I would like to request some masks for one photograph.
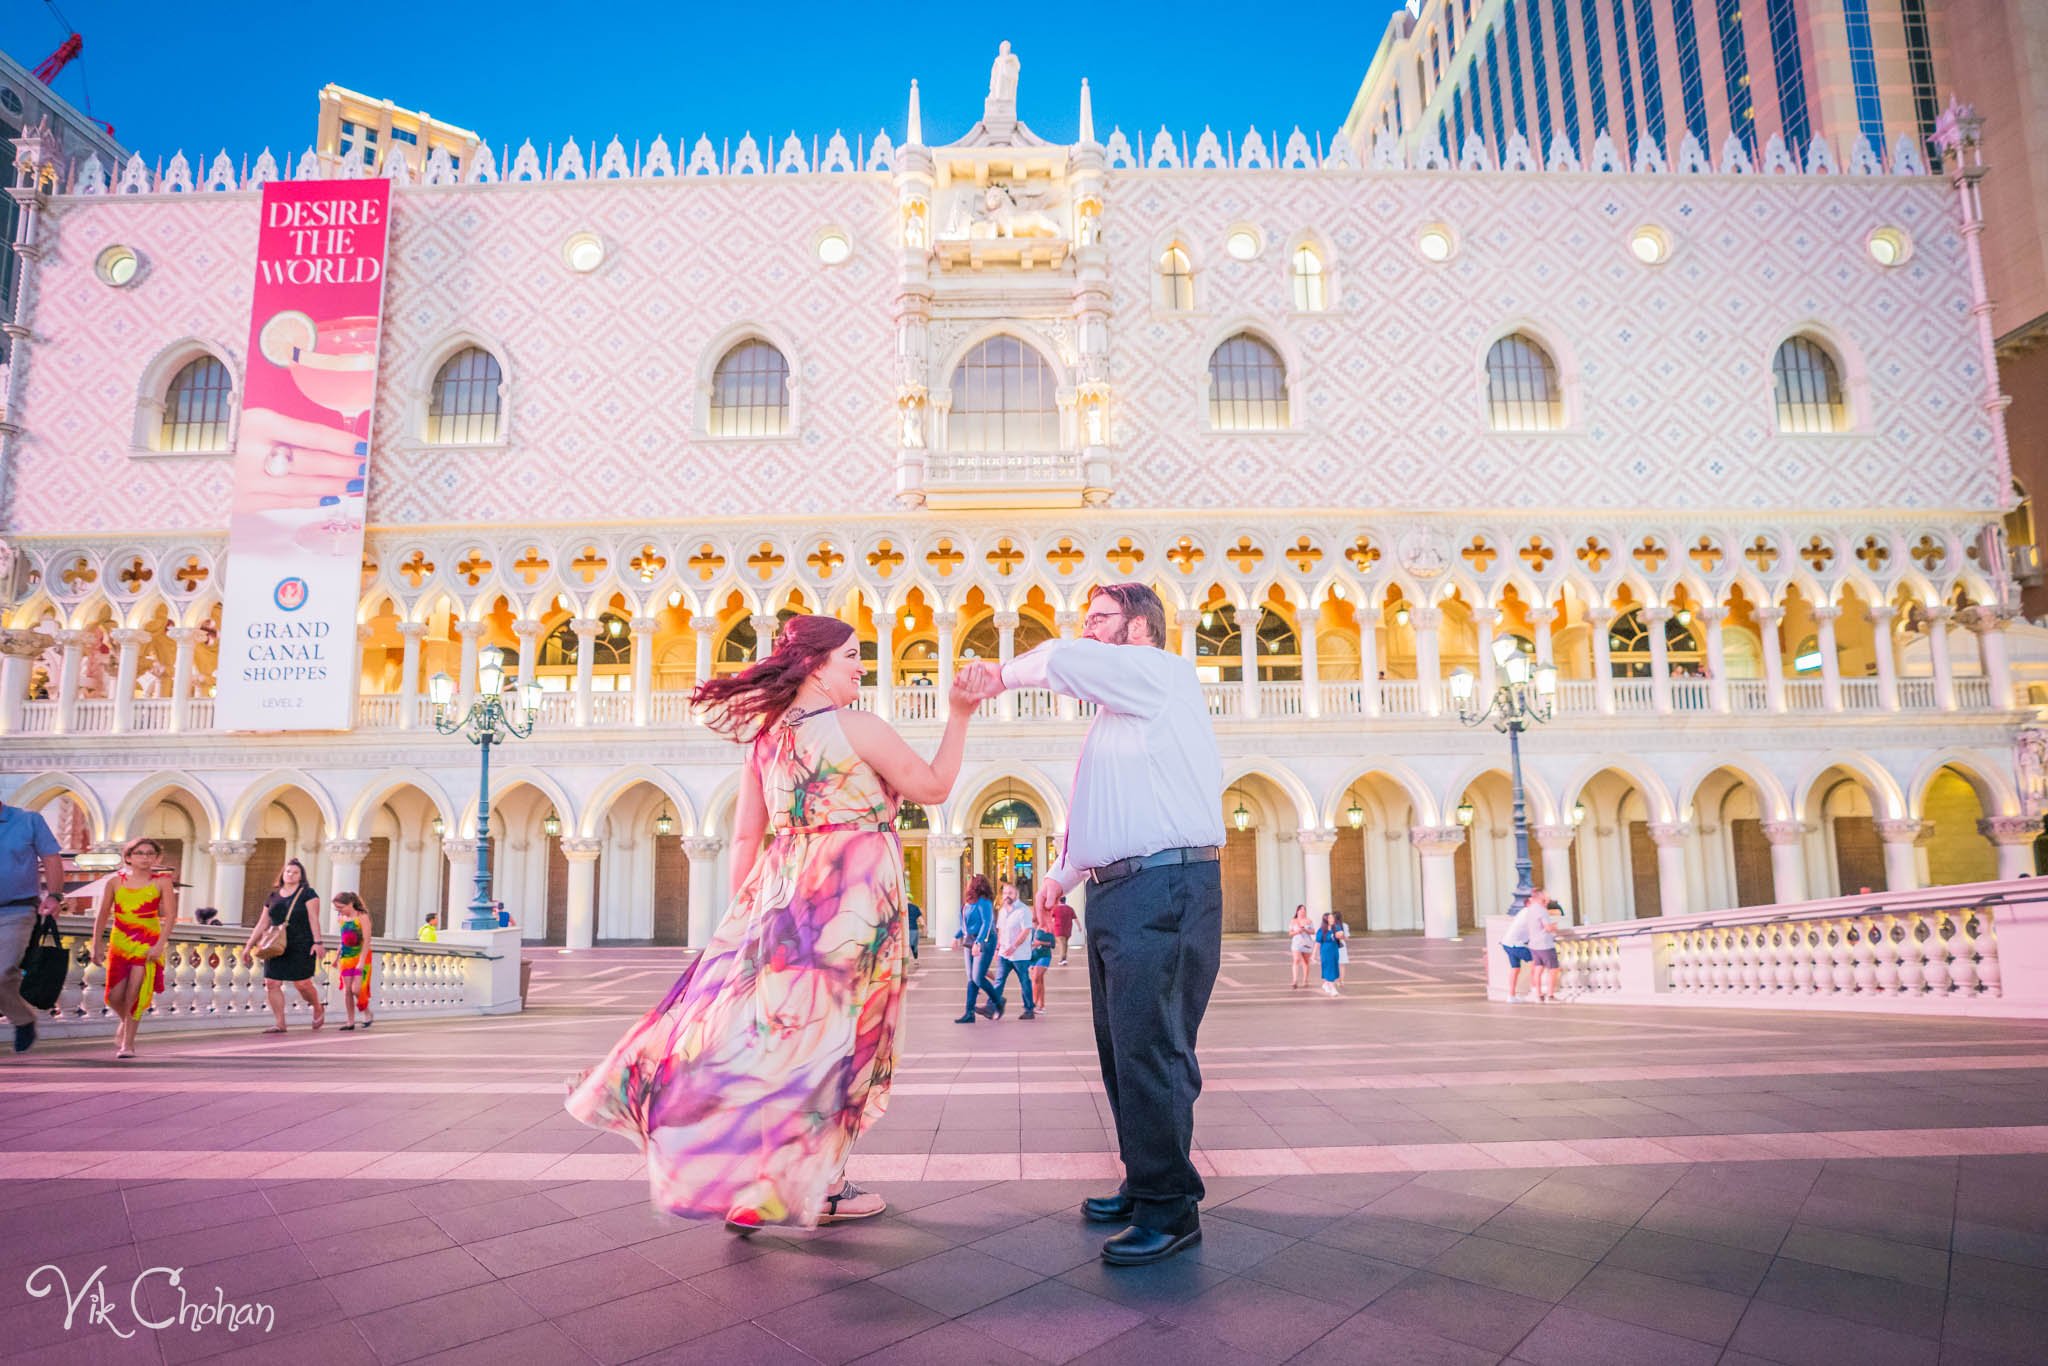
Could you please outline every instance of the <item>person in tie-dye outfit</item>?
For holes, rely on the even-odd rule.
[[[89,948],[92,961],[106,967],[104,1000],[116,1019],[116,1059],[132,1059],[140,1019],[149,1007],[155,991],[161,987],[172,934],[178,916],[178,894],[174,887],[175,870],[158,866],[162,847],[147,837],[134,840],[123,849],[123,867],[103,885]]]
[[[692,695],[713,727],[748,746],[735,819],[731,874],[734,900],[708,943],[663,999],[571,1091],[566,1108],[585,1123],[629,1134],[644,1148],[655,1204],[679,1215],[720,1217],[742,1234],[765,1225],[807,1226],[879,1215],[885,1202],[845,1180],[844,1167],[855,1139],[884,1113],[897,1052],[906,935],[901,851],[894,823],[899,798],[929,806],[946,800],[958,775],[974,696],[961,685],[953,689],[944,737],[930,762],[918,757],[884,720],[852,709],[866,671],[853,629],[835,617],[797,616],[782,624],[772,655],[742,672],[705,682]]]

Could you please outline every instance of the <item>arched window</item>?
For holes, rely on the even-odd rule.
[[[598,616],[599,629],[589,642],[593,669],[593,688],[598,691],[626,690],[630,685],[633,645],[628,622],[615,612],[605,611]],[[574,618],[562,620],[542,641],[534,671],[536,679],[546,691],[565,691],[573,687],[582,640],[574,631]]]
[[[960,661],[1000,659],[1000,635],[993,612],[981,617],[959,637],[957,648]],[[1046,624],[1027,613],[1020,613],[1013,635],[1013,652],[1020,655],[1053,637],[1053,631]]]
[[[720,674],[738,671],[755,663],[758,643],[758,636],[750,616],[744,615],[736,618],[717,644],[713,673]],[[777,627],[799,613],[793,609],[786,607],[777,611]]]
[[[1773,363],[1779,429],[1787,433],[1823,433],[1844,429],[1846,416],[1839,367],[1822,343],[1808,336],[1794,336],[1784,341],[1777,350]]]
[[[1194,308],[1194,292],[1192,268],[1186,250],[1176,242],[1163,252],[1159,264],[1158,307],[1168,311],[1188,311]]]
[[[1294,310],[1306,312],[1323,310],[1326,303],[1325,282],[1322,259],[1313,246],[1305,243],[1296,247],[1291,258],[1291,279]]]
[[[1209,360],[1209,401],[1211,426],[1216,430],[1249,431],[1285,429],[1289,423],[1289,405],[1285,367],[1276,351],[1270,344],[1248,333],[1239,333],[1219,345]]]
[[[1643,621],[1640,608],[1633,608],[1616,618],[1609,629],[1609,644],[1612,676],[1623,678],[1646,678],[1651,675],[1652,659],[1648,624]],[[1689,614],[1675,612],[1664,621],[1667,662],[1675,669],[1681,666],[1695,670],[1702,661],[1700,642],[1690,625]]]
[[[1433,86],[1440,78],[1442,57],[1441,36],[1438,30],[1432,28],[1427,39],[1430,53],[1430,75]]]
[[[500,437],[502,371],[496,359],[487,350],[469,346],[445,362],[436,373],[430,393],[426,440],[435,445],[464,445],[496,442]]]
[[[952,402],[947,424],[949,447],[956,451],[1048,451],[1058,448],[1059,438],[1055,372],[1037,350],[1013,336],[998,335],[975,346],[955,370],[951,383]]]
[[[211,355],[202,355],[180,368],[167,389],[157,449],[166,452],[218,452],[228,449],[228,431],[232,397],[231,377],[225,365]]]
[[[1242,680],[1242,636],[1237,621],[1237,612],[1212,607],[1203,609],[1196,631],[1197,672],[1204,682],[1236,682]],[[1294,627],[1278,610],[1263,611],[1256,632],[1257,671],[1260,681],[1298,681],[1301,677],[1300,643]]]
[[[1015,815],[1018,828],[1039,828],[1042,824],[1040,816],[1033,805],[1021,798],[1012,796],[999,799],[985,809],[979,823],[981,828],[1003,827],[1006,816]]]
[[[1562,425],[1562,394],[1554,363],[1546,350],[1526,333],[1514,333],[1495,342],[1486,357],[1490,427],[1502,431],[1531,431],[1554,430]]]
[[[778,436],[787,433],[789,420],[788,363],[782,353],[767,341],[752,339],[734,346],[719,361],[713,376],[709,415],[710,435],[747,437]]]

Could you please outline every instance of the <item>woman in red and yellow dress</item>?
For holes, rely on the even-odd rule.
[[[123,851],[123,868],[103,884],[90,946],[92,960],[106,967],[105,1001],[117,1020],[116,1059],[132,1058],[139,1021],[162,982],[173,928],[177,922],[178,894],[173,885],[175,870],[158,866],[162,848],[147,836],[130,842]]]

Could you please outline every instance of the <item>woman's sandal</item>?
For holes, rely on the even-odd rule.
[[[725,1224],[728,1230],[742,1237],[750,1236],[763,1226],[763,1220],[758,1210],[743,1208],[735,1208],[726,1215]]]
[[[374,1023],[374,1018],[366,1015],[361,1024],[362,1030],[368,1030]]]
[[[886,1211],[887,1205],[881,1198],[863,1190],[850,1181],[844,1181],[838,1192],[825,1196],[825,1208],[817,1221],[821,1224],[846,1222],[874,1217]],[[874,1199],[875,1208],[856,1211],[842,1211],[840,1207],[842,1201],[855,1201],[864,1199]]]
[[[310,1028],[316,1032],[324,1027],[326,1012],[324,1005],[315,1005]]]
[[[338,1032],[353,1032],[356,1028],[356,1026],[352,1024],[339,1027]]]
[[[266,1027],[262,1032],[265,1034],[276,1035],[280,1035],[287,1032],[286,1028],[282,1026]]]

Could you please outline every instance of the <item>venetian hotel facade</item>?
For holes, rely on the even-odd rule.
[[[1201,668],[1226,761],[1228,927],[1277,930],[1297,902],[1338,908],[1353,926],[1452,935],[1504,901],[1514,876],[1504,741],[1457,720],[1446,680],[1462,667],[1491,689],[1499,639],[1558,667],[1557,716],[1523,743],[1539,873],[1586,922],[1979,878],[2031,869],[2042,809],[2001,528],[2012,492],[1976,246],[1974,126],[1951,113],[1942,175],[1912,145],[1613,146],[1411,149],[1387,136],[1364,148],[1276,129],[1194,137],[1097,129],[1083,88],[1073,143],[1044,141],[1017,118],[1015,59],[1001,57],[973,132],[930,147],[917,112],[884,136],[500,146],[425,157],[81,162],[32,129],[14,145],[20,279],[0,382],[0,599],[11,634],[0,672],[0,797],[47,811],[75,849],[155,834],[229,922],[251,913],[286,855],[303,858],[323,892],[358,887],[389,934],[467,896],[477,854],[474,749],[434,730],[428,680],[444,672],[471,690],[486,647],[545,689],[536,732],[497,755],[491,824],[499,892],[533,941],[701,943],[724,900],[738,752],[691,718],[691,684],[754,658],[790,611],[844,616],[876,663],[864,702],[928,744],[954,668],[1076,632],[1090,585],[1135,578],[1162,592],[1178,649]],[[349,730],[261,735],[215,707],[230,465],[244,380],[259,185],[268,179],[391,176],[389,255]],[[1086,709],[1029,691],[987,705],[953,800],[905,817],[911,886],[949,936],[965,872],[1035,874],[1058,835]]]

